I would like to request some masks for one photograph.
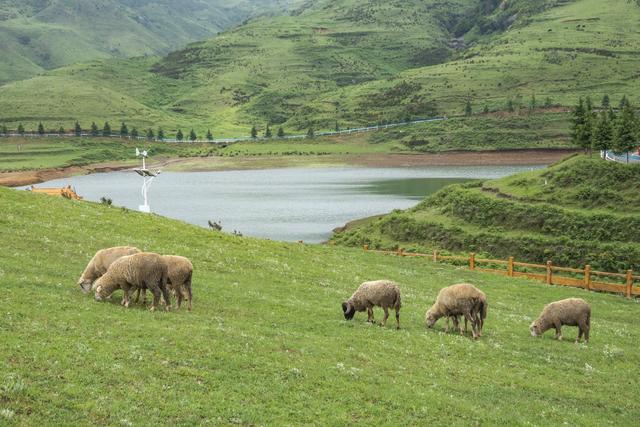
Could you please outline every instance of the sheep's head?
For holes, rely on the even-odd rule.
[[[426,324],[428,328],[432,328],[438,319],[438,316],[431,310],[427,310],[425,318]]]
[[[530,331],[532,336],[536,337],[541,335],[542,333],[542,329],[538,321],[534,321],[530,326]]]
[[[352,320],[354,316],[356,311],[350,302],[343,302],[342,304],[342,308],[344,316],[346,320]]]
[[[78,280],[77,284],[81,289],[81,290],[84,294],[88,294],[91,289],[92,285],[91,281],[87,280],[82,277]]]
[[[97,301],[101,301],[108,298],[109,296],[104,288],[100,282],[100,278],[94,285],[95,291],[95,300]]]

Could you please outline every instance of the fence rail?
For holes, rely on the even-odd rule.
[[[581,288],[591,291],[595,291],[622,294],[629,298],[640,295],[640,276],[629,270],[625,273],[604,272],[592,270],[590,264],[582,268],[572,268],[553,265],[552,261],[542,264],[518,262],[512,257],[506,260],[477,258],[475,253],[471,253],[467,256],[461,256],[443,255],[436,251],[431,254],[415,253],[408,253],[401,249],[395,251],[375,250],[369,249],[369,245],[364,245],[363,249],[368,252],[406,257],[420,257],[430,259],[434,262],[461,262],[468,266],[470,270],[493,273],[510,277],[525,277],[530,279],[539,280],[551,285],[565,286]],[[506,268],[497,268],[502,265]]]

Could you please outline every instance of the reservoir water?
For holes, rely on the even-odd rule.
[[[528,170],[538,169],[544,166],[431,166],[406,168],[301,168],[208,172],[164,172],[156,179],[149,190],[149,203],[154,213],[206,227],[209,220],[221,223],[224,232],[237,231],[245,235],[276,240],[316,243],[328,240],[333,229],[353,220],[414,206],[422,199],[447,185],[473,179],[497,178]],[[58,179],[37,185],[40,187],[60,187],[71,184],[85,200],[99,201],[102,196],[112,199],[114,205],[136,209],[142,202],[140,190],[141,178],[131,170]]]

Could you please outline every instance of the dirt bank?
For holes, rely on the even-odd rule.
[[[321,167],[344,166],[380,167],[454,166],[495,165],[542,165],[554,163],[576,152],[575,150],[511,150],[507,151],[463,152],[451,152],[428,154],[391,154],[385,153],[317,156],[282,156],[224,157],[158,159],[152,167],[173,171],[205,171],[263,169],[291,167]],[[55,179],[76,175],[116,171],[134,167],[133,163],[113,162],[83,166],[27,171],[0,173],[0,185],[13,187],[35,184]]]

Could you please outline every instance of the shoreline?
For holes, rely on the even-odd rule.
[[[578,152],[578,150],[560,149],[524,149],[520,150],[471,151],[454,151],[438,153],[384,153],[312,156],[270,156],[179,158],[160,159],[150,167],[176,172],[199,172],[271,169],[297,167],[374,167],[378,168],[434,166],[478,166],[521,165],[544,165],[554,163]],[[7,172],[0,172],[0,186],[15,187],[38,184],[46,181],[78,175],[111,172],[135,168],[131,162],[109,162],[82,166],[73,166],[60,168]]]

